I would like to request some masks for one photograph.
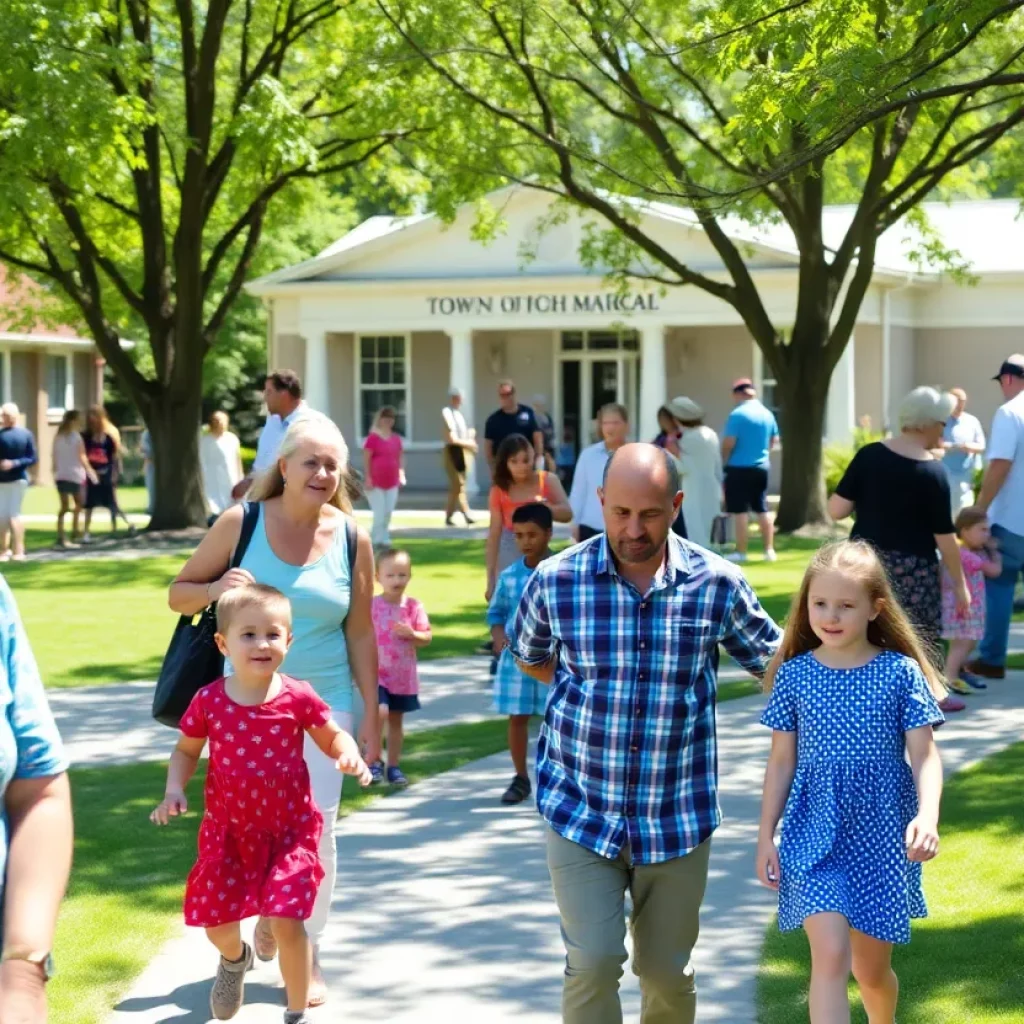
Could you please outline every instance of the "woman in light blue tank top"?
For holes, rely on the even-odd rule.
[[[292,424],[281,444],[277,463],[255,482],[248,500],[259,503],[259,516],[239,568],[228,568],[241,534],[243,509],[235,505],[217,520],[170,588],[170,607],[182,614],[195,614],[227,590],[253,581],[277,588],[291,600],[294,639],[282,668],[290,676],[308,681],[331,708],[341,728],[353,731],[354,684],[362,691],[363,716],[357,732],[366,757],[376,760],[380,753],[377,690],[377,654],[371,614],[374,581],[372,549],[368,535],[354,524],[346,488],[348,449],[335,423],[320,414],[312,414]],[[333,831],[341,794],[342,776],[332,760],[307,741],[306,752],[314,798],[325,819],[319,857],[326,873],[306,927],[316,951],[327,921],[336,875],[336,853]],[[256,930],[256,953],[267,960],[275,952],[271,930],[261,921]],[[310,1005],[323,1003],[326,991],[316,955]],[[355,566],[349,564],[348,530],[357,530]]]
[[[308,681],[336,714],[340,712],[351,714],[353,710],[353,688],[345,633],[340,627],[348,614],[351,595],[351,577],[347,551],[347,533],[344,519],[340,516],[331,545],[321,557],[310,564],[299,566],[284,561],[274,553],[267,536],[264,510],[261,506],[259,519],[241,565],[257,582],[275,587],[289,597],[292,609],[293,641],[281,670],[294,678]]]

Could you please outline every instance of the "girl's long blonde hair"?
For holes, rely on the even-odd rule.
[[[317,441],[332,445],[338,451],[341,476],[338,488],[326,502],[348,514],[352,514],[353,508],[349,492],[349,450],[341,432],[332,420],[320,413],[309,412],[290,426],[281,442],[276,460],[253,484],[248,496],[250,501],[265,501],[283,494],[285,482],[280,469],[280,460],[287,460],[307,441]]]
[[[884,567],[876,551],[866,542],[858,540],[845,540],[825,545],[815,554],[805,573],[798,593],[794,596],[785,626],[783,641],[768,667],[764,680],[764,690],[770,693],[781,664],[801,654],[818,648],[822,643],[811,628],[808,605],[810,583],[821,573],[834,571],[859,582],[865,587],[872,602],[880,602],[880,610],[876,618],[868,623],[867,640],[876,647],[897,652],[915,660],[919,665],[933,694],[938,700],[946,696],[946,689],[940,675],[894,594]]]

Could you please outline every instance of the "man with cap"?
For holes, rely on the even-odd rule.
[[[770,462],[769,453],[778,442],[779,432],[775,417],[757,398],[752,381],[748,378],[740,378],[733,383],[732,392],[735,407],[727,419],[722,438],[722,460],[724,467],[724,491],[726,510],[735,520],[736,552],[728,557],[735,562],[746,562],[748,546],[748,511],[758,515],[764,547],[764,560],[775,561],[774,526],[767,507],[768,474]]]
[[[461,410],[463,398],[461,390],[455,386],[449,390],[449,404],[442,409],[443,431],[443,460],[448,483],[445,524],[454,527],[453,516],[457,509],[461,510],[467,526],[475,522],[470,515],[465,486],[468,460],[475,456],[477,449],[474,430],[468,426]]]
[[[706,548],[710,547],[714,521],[721,511],[722,473],[720,442],[715,432],[703,423],[704,411],[698,403],[686,396],[678,396],[670,401],[667,407],[677,421],[680,431],[676,444],[677,452],[676,456],[682,476],[682,488],[684,495],[681,511],[685,518],[688,539]]]
[[[988,463],[977,505],[988,512],[992,527],[992,537],[998,543],[1002,557],[1002,573],[995,579],[986,578],[986,611],[985,632],[974,660],[967,665],[969,671],[988,678],[1004,678],[1015,585],[1024,570],[1024,355],[1014,354],[1005,359],[994,379],[999,382],[1005,400],[994,416],[989,440]]]

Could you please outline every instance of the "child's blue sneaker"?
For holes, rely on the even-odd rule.
[[[384,765],[382,761],[375,761],[369,765],[371,777],[371,785],[376,785],[382,783],[384,779]]]
[[[960,678],[970,686],[973,690],[986,690],[989,686],[981,677],[962,669],[960,673]]]
[[[387,783],[397,788],[404,788],[409,785],[409,781],[404,775],[400,768],[396,766],[387,768]]]

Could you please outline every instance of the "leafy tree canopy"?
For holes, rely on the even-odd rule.
[[[0,259],[53,283],[90,331],[115,375],[150,427],[157,457],[157,527],[204,521],[196,441],[204,365],[212,350],[214,365],[222,365],[229,316],[268,227],[301,220],[319,178],[343,180],[369,201],[418,187],[418,177],[393,158],[392,145],[415,130],[414,111],[403,106],[402,68],[383,70],[360,56],[373,44],[372,27],[352,3],[327,0],[7,0],[0,31]],[[147,344],[136,361],[120,345],[124,335]]]
[[[589,233],[581,256],[618,278],[642,276],[673,286],[699,287],[735,307],[774,372],[782,402],[784,445],[781,526],[791,529],[824,515],[819,463],[828,380],[847,343],[871,279],[877,237],[903,217],[920,217],[919,202],[938,191],[965,195],[1020,188],[1024,102],[1024,3],[993,0],[909,0],[899,5],[870,0],[729,0],[712,4],[663,0],[442,0],[430,4],[377,0],[390,57],[400,62],[414,52],[446,90],[444,146],[430,138],[415,141],[423,161],[448,169],[435,177],[434,203],[446,215],[487,188],[517,180],[600,214],[604,228]],[[742,250],[722,227],[726,213],[751,222],[786,222],[800,250],[797,300],[788,324],[771,320]],[[725,278],[686,265],[643,227],[642,204],[659,201],[692,207],[727,271]],[[848,202],[856,208],[844,239],[830,248],[823,237],[823,206]],[[925,232],[927,256],[955,263],[956,257]]]

